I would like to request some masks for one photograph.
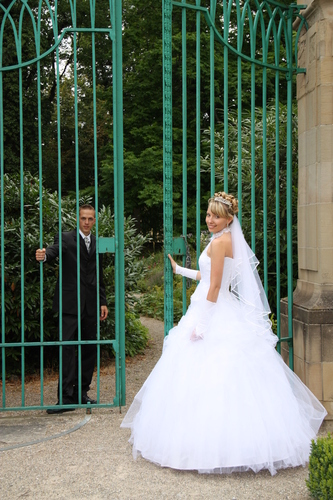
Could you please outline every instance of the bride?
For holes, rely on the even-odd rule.
[[[311,392],[287,366],[275,349],[277,338],[272,331],[269,317],[270,309],[257,270],[258,261],[245,240],[237,217],[238,201],[231,195],[219,191],[209,200],[206,221],[209,231],[214,235],[199,259],[199,271],[179,267],[169,254],[174,273],[200,281],[191,298],[191,304],[177,326],[171,329],[164,342],[162,356],[136,396],[121,425],[131,429],[130,442],[133,446],[133,455],[141,454],[144,458],[162,466],[183,470],[197,470],[203,473],[227,473],[239,471],[268,469],[273,476],[278,469],[303,465],[308,461],[311,441],[315,436],[326,414],[326,410]]]

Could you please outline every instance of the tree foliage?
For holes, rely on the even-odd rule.
[[[52,51],[42,62],[38,86],[38,66],[34,64],[22,69],[23,114],[20,121],[18,98],[20,92],[19,71],[4,72],[5,168],[6,173],[18,172],[20,168],[35,175],[41,166],[44,186],[52,190],[59,190],[59,179],[63,195],[77,191],[76,176],[79,175],[79,191],[94,197],[95,165],[97,169],[100,204],[111,204],[114,196],[112,93],[113,74],[112,43],[108,34],[79,32],[66,35],[58,52],[59,62],[57,67],[57,51]],[[152,0],[123,0],[123,89],[125,213],[135,217],[138,225],[144,233],[150,232],[156,240],[163,232],[163,92],[162,69],[162,5]],[[210,126],[210,31],[204,16],[200,16],[200,110],[197,118],[197,17],[195,12],[188,9],[186,14],[187,156],[186,161],[189,220],[194,220],[193,208],[196,200],[196,169],[197,139],[196,121],[199,117],[201,132]],[[182,8],[173,7],[173,157],[174,217],[175,233],[181,233],[182,193],[183,134],[182,91]],[[224,47],[215,40],[214,120],[217,127],[223,123],[225,105],[231,113],[237,108],[238,76],[238,58],[230,52],[228,56],[228,95],[224,88],[225,58]],[[248,18],[257,10],[253,2],[241,30],[235,28],[238,22],[236,4],[230,9],[229,40],[230,46],[237,47],[238,37],[242,35],[242,52],[249,55],[254,42],[258,61],[262,58],[261,28],[267,29],[269,18],[267,12],[262,11],[255,41],[250,35]],[[50,23],[50,13],[44,4],[40,14],[41,22],[40,53],[47,51],[56,41]],[[29,60],[36,56],[31,16],[25,11],[25,21],[22,25],[23,60]],[[18,63],[12,25],[7,21],[3,41],[3,66]],[[246,114],[251,104],[251,69],[249,64],[242,62],[242,109]],[[67,2],[57,2],[57,28],[59,34],[73,25],[72,12]],[[91,26],[91,2],[84,0],[76,4],[76,25],[83,29]],[[94,7],[95,27],[109,26],[109,1],[101,0]],[[262,104],[263,92],[262,70],[255,73],[255,101],[257,108]],[[269,100],[275,93],[275,73],[269,69],[265,89]],[[223,2],[217,2],[215,18],[219,32],[223,33],[224,27]],[[17,26],[22,8],[22,2],[15,2],[10,10]],[[268,62],[273,62],[276,56],[275,45],[271,35],[267,56]],[[202,193],[209,192],[210,182],[208,176],[201,176]],[[286,100],[286,87],[282,77],[279,85],[281,102]],[[37,19],[39,2],[32,0],[28,3]],[[96,92],[96,130],[94,126],[93,90],[95,84]],[[282,34],[279,56],[281,61],[286,60]],[[92,41],[95,49],[95,65],[92,56]],[[23,139],[20,143],[20,126],[23,131]],[[38,91],[42,99],[38,108]],[[97,155],[93,144],[97,138]],[[210,8],[208,0],[201,5]],[[40,132],[43,146],[38,143]],[[75,92],[74,77],[78,85]],[[20,160],[23,147],[23,164]]]

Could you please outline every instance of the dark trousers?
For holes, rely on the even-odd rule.
[[[79,347],[74,345],[64,345],[62,348],[62,396],[64,400],[69,399],[77,399],[78,391],[78,357]],[[96,345],[81,345],[81,388],[83,395],[89,391],[94,369],[96,356]],[[63,314],[62,319],[62,341],[68,341],[78,340],[78,320],[77,315]],[[81,340],[95,340],[97,333],[97,320],[96,315],[88,315],[85,309],[81,315]],[[58,398],[59,396],[59,385],[58,383]]]

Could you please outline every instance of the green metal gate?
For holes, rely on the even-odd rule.
[[[79,355],[83,344],[97,344],[97,374],[95,378],[98,407],[125,405],[125,331],[123,175],[122,32],[122,0],[13,0],[0,3],[0,141],[1,197],[1,410],[42,409],[53,405],[56,398],[56,391],[50,400],[44,397],[45,384],[46,355],[52,348],[62,365],[62,345],[75,345]],[[99,254],[108,252],[115,283],[113,292],[114,306],[108,304],[115,326],[115,332],[107,331],[102,334],[98,317],[97,340],[81,340],[80,314],[78,320],[78,341],[62,342],[61,321],[62,311],[59,312],[59,332],[53,337],[45,326],[50,324],[50,296],[57,272],[62,282],[61,251],[59,257],[59,265],[50,270],[35,261],[35,250],[52,243],[49,236],[58,232],[61,244],[61,232],[77,226],[75,219],[79,220],[79,204],[88,200],[94,204],[96,213],[96,263],[98,276]],[[108,145],[109,137],[114,134],[111,151],[114,174],[114,193],[110,193],[110,204],[115,210],[106,213],[105,221],[114,220],[114,234],[105,234],[105,228],[99,226],[97,215],[100,208],[98,197],[98,169],[100,165],[99,149]],[[102,393],[100,387],[101,349],[103,345],[112,346],[115,356],[115,388]],[[26,363],[38,350],[39,386],[37,403],[26,391]],[[19,401],[7,402],[6,391],[8,384],[6,367],[9,363],[20,388]],[[110,99],[109,114],[101,116],[99,101],[106,96]],[[106,63],[99,64],[99,58],[105,50],[110,55]],[[78,304],[80,301],[80,280],[78,279]],[[79,386],[80,382],[80,356],[78,356]],[[80,255],[78,250],[78,274],[80,269]]]
[[[272,308],[281,351],[281,342],[285,342],[289,349],[289,366],[293,368],[292,331],[293,290],[297,273],[297,264],[293,260],[296,238],[296,193],[292,191],[297,184],[297,151],[296,144],[297,124],[293,108],[296,73],[305,71],[297,67],[297,47],[299,34],[305,25],[299,11],[306,6],[274,0],[163,0],[163,75],[164,97],[164,231],[165,253],[165,334],[173,325],[173,282],[172,271],[167,258],[167,253],[183,255],[183,266],[189,231],[195,233],[196,259],[200,254],[201,231],[208,198],[216,191],[229,191],[239,198],[239,219],[246,237],[259,258],[262,280]],[[173,239],[173,166],[175,149],[182,156],[183,208],[182,237]],[[287,296],[289,325],[281,330],[280,317],[280,301]],[[173,124],[181,115],[183,138],[173,137]],[[302,19],[297,33],[293,33],[293,22],[297,16]],[[195,223],[188,218],[188,210],[195,204]],[[183,279],[183,303],[186,310],[186,279]],[[195,115],[189,113],[194,107]],[[193,193],[195,177],[195,198]]]

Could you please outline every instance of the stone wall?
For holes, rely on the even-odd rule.
[[[306,73],[297,75],[299,151],[298,219],[298,281],[294,295],[293,318],[294,353],[294,369],[297,374],[325,406],[329,414],[327,419],[333,419],[333,0],[307,0],[297,3],[308,6],[301,12],[308,24],[308,30],[303,30],[299,40],[298,66],[306,69]],[[281,322],[282,330],[287,321],[287,309],[285,301],[281,303]],[[283,345],[283,357],[287,358],[287,346]]]

